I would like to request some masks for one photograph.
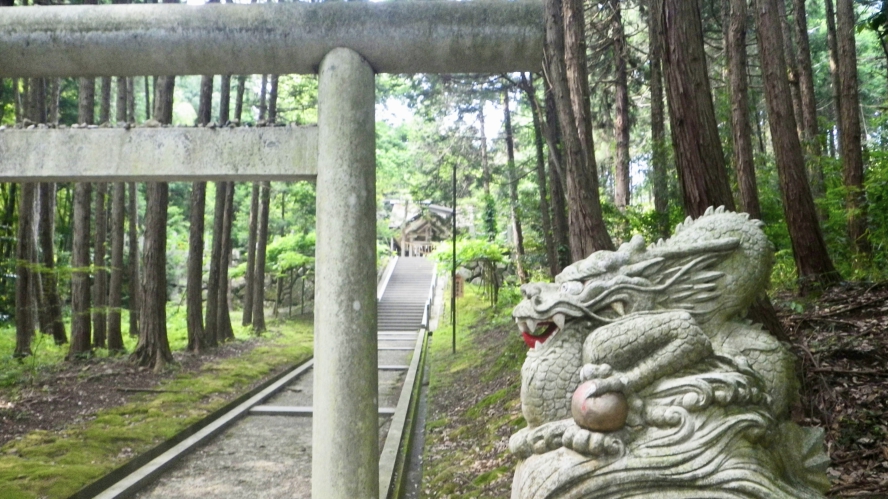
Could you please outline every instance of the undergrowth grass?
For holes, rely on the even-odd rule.
[[[52,337],[38,332],[32,341],[32,355],[22,359],[13,359],[12,354],[15,347],[15,325],[7,322],[0,329],[0,388],[15,386],[35,380],[42,374],[50,374],[54,367],[65,360],[70,344],[56,345]],[[186,311],[184,305],[167,304],[167,320],[168,338],[172,352],[181,351],[187,347],[187,334]],[[137,345],[138,337],[129,335],[129,311],[122,310],[121,324],[125,353],[132,352]],[[235,337],[240,340],[251,336],[250,330],[237,324],[233,324]],[[109,357],[108,349],[94,349],[93,355],[99,357]],[[70,318],[66,319],[66,331],[70,338]]]
[[[456,353],[452,352],[452,327],[448,312],[435,334],[430,349],[430,393],[431,408],[426,427],[425,464],[423,484],[424,497],[440,497],[461,498],[491,497],[491,486],[503,481],[515,466],[503,446],[509,435],[526,425],[520,410],[520,369],[526,354],[526,348],[517,333],[510,313],[519,296],[515,293],[501,293],[498,305],[492,308],[479,287],[466,285],[464,297],[457,300]]]
[[[279,367],[300,362],[312,355],[312,323],[302,319],[272,325],[260,344],[241,356],[206,364],[197,372],[182,373],[156,387],[165,392],[140,395],[125,405],[101,411],[90,421],[74,424],[60,432],[35,431],[0,448],[0,497],[7,499],[46,497],[66,497],[138,454],[167,439],[226,403],[226,394],[243,392],[248,385],[264,377]],[[174,315],[170,323],[170,342],[182,350],[184,338],[179,338],[178,315]],[[236,332],[236,341],[242,341],[247,331]],[[49,347],[46,361],[57,354]],[[184,331],[184,307],[181,320]]]

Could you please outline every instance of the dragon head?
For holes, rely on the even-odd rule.
[[[521,289],[524,299],[517,305],[512,314],[529,348],[536,348],[570,326],[570,322],[581,319],[595,327],[618,320],[630,314],[660,310],[685,310],[694,315],[700,323],[714,316],[727,317],[744,311],[754,297],[755,289],[762,289],[770,271],[770,244],[759,228],[760,222],[748,220],[748,215],[726,212],[721,208],[717,210],[710,209],[704,217],[679,225],[673,238],[648,248],[641,236],[635,236],[616,251],[599,251],[565,268],[555,279],[555,283],[531,283],[523,285]],[[744,272],[755,268],[765,268],[763,272]]]

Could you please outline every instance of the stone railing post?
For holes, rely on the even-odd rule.
[[[375,200],[375,92],[373,69],[362,57],[350,49],[335,48],[324,57],[319,68],[317,212],[316,283],[314,354],[315,358],[313,394],[312,497],[316,499],[373,499],[378,497],[378,475],[377,320],[375,274],[376,241]]]

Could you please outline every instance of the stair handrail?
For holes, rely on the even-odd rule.
[[[432,280],[424,307],[424,313],[420,326],[429,331],[430,315],[431,307],[434,302],[436,288],[437,286],[437,264],[433,268],[433,273]]]
[[[396,265],[400,257],[396,255],[391,258],[383,271],[381,278],[379,280],[377,287],[377,302],[381,299],[387,287],[389,281]]]

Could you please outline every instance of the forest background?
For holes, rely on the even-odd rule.
[[[611,249],[638,232],[651,241],[665,236],[686,216],[700,216],[707,207],[724,205],[761,219],[777,251],[771,289],[815,298],[825,288],[846,281],[884,282],[888,258],[888,2],[865,0],[610,0],[606,1],[546,0],[546,59],[544,72],[500,75],[381,75],[377,77],[377,253],[384,259],[398,230],[388,225],[393,200],[453,206],[461,213],[459,258],[508,266],[504,279],[486,283],[495,292],[515,294],[521,282],[550,279],[566,265],[598,249]],[[0,384],[11,385],[25,381],[22,360],[37,357],[48,363],[127,353],[136,364],[159,370],[172,361],[172,348],[202,353],[246,330],[263,332],[266,313],[311,307],[314,248],[314,186],[309,183],[194,183],[158,184],[0,184],[0,349]],[[0,80],[0,126],[8,128],[175,126],[297,126],[316,122],[316,77],[288,75],[221,75],[111,78],[9,79]],[[768,301],[757,304],[752,315],[785,340]],[[0,6],[21,8],[30,0],[0,0]],[[777,305],[802,306],[795,296]],[[37,5],[95,3],[38,1]]]

